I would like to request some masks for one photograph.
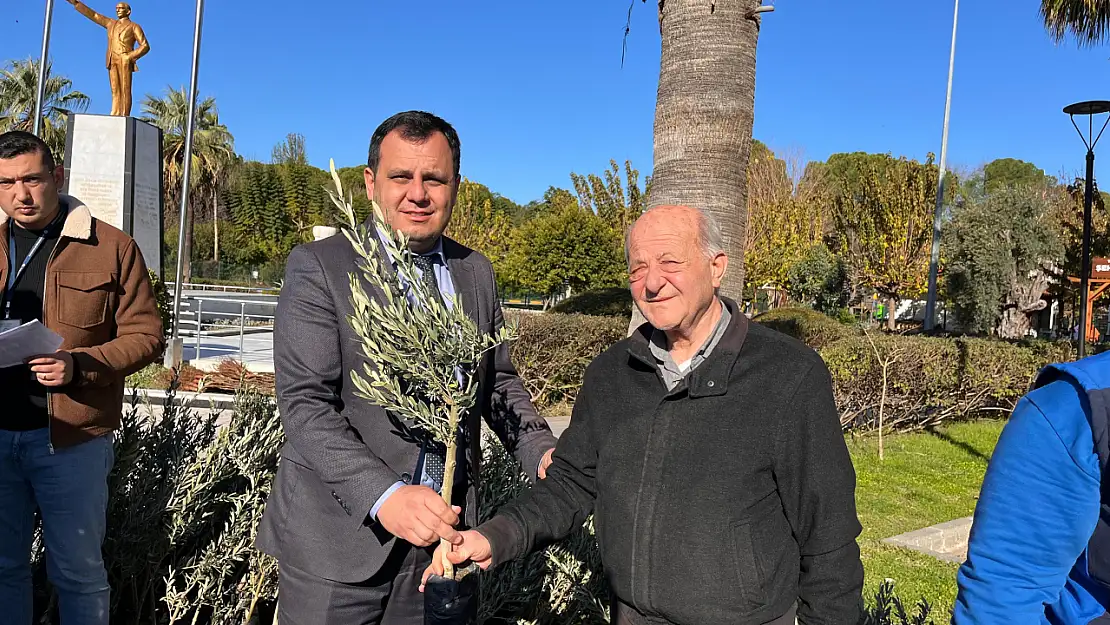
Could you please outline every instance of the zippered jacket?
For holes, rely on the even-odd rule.
[[[118,429],[121,419],[125,378],[156,360],[164,351],[163,327],[145,262],[135,241],[118,229],[93,217],[86,206],[73,198],[62,195],[60,201],[69,209],[59,238],[48,258],[43,299],[43,323],[63,338],[62,350],[70,352],[74,357],[76,372],[75,381],[48,394],[48,407],[51,445],[66,448]],[[11,225],[6,214],[0,215],[0,296],[6,287],[9,270],[8,229]]]
[[[1034,389],[1018,402],[996,445],[985,475],[972,526],[967,559],[958,572],[958,593],[953,620],[955,624],[1079,625],[1110,623],[1110,484],[1107,480],[1110,461],[1110,351],[1074,362],[1051,365],[1039,373]]]
[[[854,499],[855,475],[835,407],[830,374],[818,354],[804,344],[748,320],[732,300],[721,298],[733,317],[715,349],[671,391],[665,386],[649,346],[650,324],[609,349],[590,364],[568,428],[559,441],[546,478],[477,528],[491,543],[495,566],[567,536],[593,514],[602,563],[616,599],[655,621],[687,625],[763,624],[780,618],[796,605],[800,624],[856,624],[860,614],[863,570],[856,540],[861,530]]]

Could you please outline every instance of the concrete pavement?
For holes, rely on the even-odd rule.
[[[273,331],[245,332],[240,345],[240,337],[237,331],[226,336],[201,336],[198,350],[197,337],[187,335],[183,340],[183,360],[192,366],[204,370],[212,370],[223,360],[230,358],[241,361],[248,370],[259,373],[266,372],[270,373],[274,372],[273,359]]]

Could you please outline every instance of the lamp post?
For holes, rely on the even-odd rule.
[[[1110,101],[1088,101],[1072,104],[1064,108],[1063,112],[1068,115],[1087,149],[1081,264],[1081,296],[1077,354],[1079,359],[1085,358],[1086,352],[1087,326],[1089,322],[1087,311],[1089,298],[1089,283],[1091,271],[1091,257],[1090,259],[1092,209],[1094,186],[1094,148],[1110,121],[1109,115],[1098,135],[1093,134],[1093,116],[1110,113]],[[1088,133],[1085,137],[1074,118],[1077,115],[1088,115],[1089,127]]]
[[[929,331],[933,329],[935,324],[941,229],[943,210],[948,135],[951,105],[955,53],[959,6],[959,0],[955,0],[946,100],[942,136],[942,141],[936,197],[936,201],[928,280],[928,289],[924,322],[924,330]]]

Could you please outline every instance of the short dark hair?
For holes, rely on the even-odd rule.
[[[406,111],[394,115],[381,123],[372,135],[368,152],[367,167],[376,173],[380,160],[380,152],[381,144],[385,137],[396,129],[404,139],[420,142],[427,140],[432,134],[439,132],[445,136],[453,156],[454,176],[458,177],[460,170],[461,147],[457,132],[450,124],[441,118],[430,113],[419,111]]]
[[[15,130],[0,134],[0,159],[9,159],[26,154],[37,153],[42,154],[42,159],[48,170],[52,172],[56,166],[54,158],[48,145],[40,138],[32,133],[20,130]]]

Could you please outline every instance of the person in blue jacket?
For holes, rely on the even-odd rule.
[[[958,572],[959,590],[953,616],[954,624],[1039,624],[1066,625],[1110,622],[1110,498],[1102,495],[1103,472],[1110,457],[1110,352],[1071,363],[1047,366],[1038,377],[1035,388],[1019,401],[996,446],[983,483],[972,526],[967,559]]]

